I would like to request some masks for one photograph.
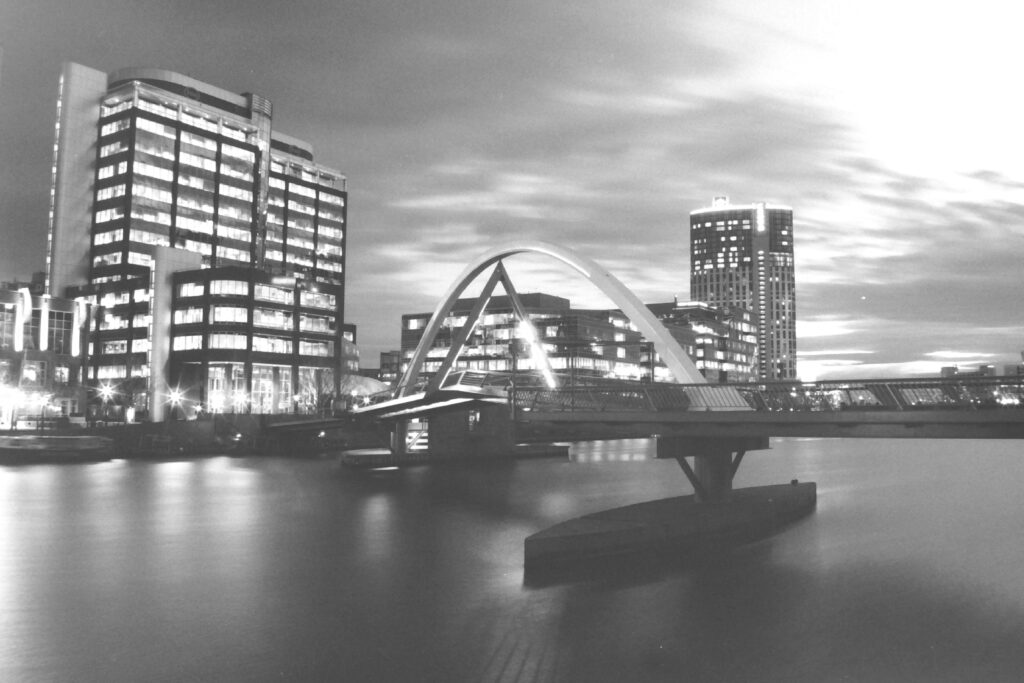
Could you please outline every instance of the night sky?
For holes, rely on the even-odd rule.
[[[1024,11],[1004,2],[945,3],[742,0],[639,2],[344,1],[0,0],[0,279],[24,278],[43,268],[57,79],[62,61],[73,61],[106,71],[137,65],[170,69],[235,92],[255,91],[274,102],[274,128],[313,144],[317,161],[349,177],[347,320],[358,325],[364,367],[376,367],[378,351],[398,348],[401,313],[429,311],[470,258],[511,237],[545,239],[573,247],[604,265],[646,301],[688,300],[688,214],[722,193],[737,203],[769,201],[794,208],[800,372],[804,379],[934,373],[943,365],[1015,362],[1024,346],[1024,161],[1018,72]],[[582,278],[544,259],[517,256],[507,264],[519,292],[542,291],[569,297],[579,306],[613,306]]]

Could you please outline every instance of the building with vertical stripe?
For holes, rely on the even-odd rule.
[[[796,315],[792,208],[761,203],[734,206],[727,197],[716,197],[711,206],[690,212],[690,298],[717,307],[741,307],[751,310],[757,332],[757,375],[760,380],[791,380],[797,377]]]

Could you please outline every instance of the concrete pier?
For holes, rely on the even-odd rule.
[[[593,559],[644,552],[664,552],[676,554],[697,553],[705,546],[735,545],[754,541],[772,535],[786,525],[812,512],[816,505],[816,483],[796,483],[748,488],[733,490],[728,503],[701,503],[690,495],[647,502],[595,513],[564,522],[528,537],[524,545],[524,568],[528,571]]]

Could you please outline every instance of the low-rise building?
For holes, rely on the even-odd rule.
[[[41,419],[83,415],[87,397],[82,380],[91,308],[85,304],[68,299],[32,294],[26,286],[19,289],[0,289],[0,429],[11,429],[21,425],[37,426]]]
[[[322,412],[334,396],[341,375],[358,373],[354,326],[337,325],[335,314],[343,287],[326,283],[309,284],[290,278],[279,278],[247,267],[227,267],[185,271],[174,273],[171,306],[168,391],[174,390],[182,405],[211,412],[233,411],[259,413]]]
[[[541,293],[519,295],[520,302],[534,331],[523,330],[509,296],[492,297],[453,366],[453,370],[463,369],[500,372],[543,370],[538,359],[520,341],[535,337],[549,369],[578,383],[593,378],[671,381],[670,374],[653,349],[622,312],[616,309],[573,309],[568,299]],[[710,382],[744,382],[756,377],[756,337],[749,311],[735,307],[719,310],[702,303],[681,304],[674,303],[649,305]],[[465,325],[477,299],[459,299],[434,340],[423,366],[423,375],[428,378],[440,368],[459,329]],[[404,372],[428,325],[431,313],[403,314],[402,321],[402,365],[395,378]]]

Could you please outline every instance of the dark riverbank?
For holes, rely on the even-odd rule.
[[[377,426],[354,420],[342,420],[330,428],[290,434],[283,437],[270,434],[266,428],[276,422],[309,419],[304,416],[271,416],[236,414],[215,414],[195,420],[154,423],[111,423],[59,429],[4,431],[0,436],[53,437],[100,437],[111,441],[105,457],[95,457],[91,459],[137,459],[179,457],[185,458],[225,454],[237,456],[257,455],[287,457],[311,457],[327,454],[336,454],[348,448],[371,448],[387,444],[387,437]],[[0,463],[31,462],[34,458],[15,455],[6,457],[0,452]],[[74,461],[74,458],[55,458],[62,461]]]

